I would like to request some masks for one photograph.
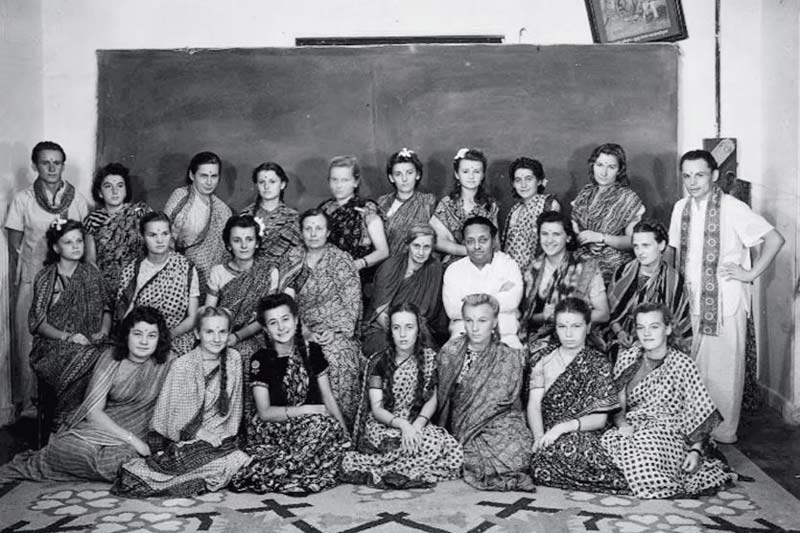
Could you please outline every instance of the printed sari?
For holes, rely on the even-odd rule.
[[[85,399],[67,419],[57,434],[51,438],[47,446],[39,451],[19,454],[12,462],[0,468],[0,483],[14,479],[72,481],[78,479],[84,479],[110,482],[114,480],[121,465],[137,457],[137,452],[126,439],[122,439],[86,416],[102,402],[104,413],[118,425],[141,439],[145,437],[155,404],[170,365],[168,361],[160,365],[152,358],[142,363],[134,363],[126,359],[115,361],[112,353],[120,348],[109,342],[92,347],[98,358]]]
[[[628,187],[617,183],[604,191],[594,184],[587,185],[581,189],[572,204],[572,220],[577,226],[578,231],[590,230],[615,236],[623,235],[627,227],[640,219],[646,208],[638,195]],[[583,245],[577,253],[580,258],[592,258],[598,261],[606,285],[618,267],[634,258],[630,250],[621,250],[600,244]]]
[[[638,345],[620,353],[614,369],[614,377],[619,387],[625,389],[626,419],[633,427],[633,435],[622,435],[617,428],[610,429],[602,436],[602,444],[614,462],[624,473],[633,495],[639,498],[695,497],[713,493],[735,480],[736,476],[718,454],[712,456],[707,449],[700,457],[700,468],[691,474],[682,471],[682,464],[692,443],[705,440],[722,419],[715,406],[692,359],[674,348],[670,348],[661,365],[647,374],[636,384],[632,380],[643,363],[644,350]]]
[[[34,298],[29,314],[29,329],[35,335],[30,356],[30,364],[38,378],[53,392],[54,398],[46,400],[55,402],[48,407],[53,410],[53,429],[57,428],[65,416],[82,402],[97,355],[96,351],[72,342],[58,339],[51,339],[35,332],[45,322],[59,330],[71,333],[81,333],[89,340],[101,329],[104,312],[111,312],[112,296],[100,271],[91,264],[79,263],[70,278],[60,275],[56,264],[44,267],[37,275],[34,282]]]
[[[539,252],[538,242],[537,219],[543,212],[552,210],[553,205],[559,204],[553,195],[537,194],[528,201],[520,201],[512,207],[507,216],[505,225],[500,239],[502,250],[514,259],[523,273],[529,270],[531,263]]]
[[[437,201],[433,194],[416,191],[411,197],[404,201],[396,211],[389,216],[389,212],[396,199],[396,192],[380,196],[377,201],[380,212],[385,213],[385,231],[391,256],[398,255],[405,255],[405,240],[408,231],[414,224],[428,224],[432,215]]]
[[[449,340],[438,354],[437,365],[439,378],[438,399],[438,419],[440,424],[455,437],[462,446],[464,456],[463,477],[469,485],[482,490],[513,491],[534,491],[535,487],[528,471],[533,443],[533,437],[526,423],[520,396],[526,359],[524,351],[511,348],[495,340],[481,353],[468,352],[466,336]]]
[[[220,358],[219,363],[210,370],[204,368],[202,350],[196,348],[173,362],[159,396],[151,423],[151,430],[147,440],[153,454],[146,458],[138,458],[123,465],[111,490],[113,494],[137,497],[166,496],[188,496],[221,489],[226,486],[235,473],[250,460],[249,456],[237,448],[237,434],[242,414],[241,361],[238,352],[229,348]],[[219,439],[221,443],[218,447],[199,438],[201,431]],[[222,412],[217,401],[222,393],[229,399],[227,412]],[[221,365],[225,365],[227,388],[221,390]]]
[[[400,429],[387,426],[376,419],[372,411],[368,390],[375,388],[384,390],[383,406],[395,416],[413,424],[424,404],[435,393],[436,354],[433,350],[424,349],[421,357],[410,356],[398,365],[394,364],[395,352],[391,348],[374,355],[369,362],[364,377],[363,391],[354,434],[358,449],[345,455],[342,465],[340,478],[345,482],[367,485],[385,489],[403,489],[433,486],[436,482],[459,478],[463,461],[463,453],[457,441],[441,427],[429,423],[422,429],[422,441],[416,453],[404,452],[401,447],[402,433]]]
[[[298,212],[280,201],[277,208],[272,211],[266,211],[255,203],[250,204],[240,212],[241,215],[250,214],[260,223],[261,230],[262,245],[257,254],[269,261],[278,261],[292,248],[303,243],[298,221]]]
[[[304,247],[293,248],[287,255],[282,271],[281,288],[292,288],[295,292],[303,326],[313,333],[332,332],[334,341],[322,347],[329,368],[329,375],[334,396],[348,427],[352,427],[358,405],[359,395],[359,378],[361,370],[361,348],[356,336],[361,315],[361,288],[358,275],[350,255],[329,243],[323,256],[313,269],[305,265],[306,252]]]
[[[383,216],[377,205],[374,201],[355,195],[345,205],[339,205],[335,199],[326,200],[318,207],[327,215],[330,234],[327,242],[333,244],[350,255],[353,260],[359,259],[373,252],[375,248],[369,236],[367,226],[367,219],[370,215]],[[377,268],[373,265],[358,272],[363,287],[371,285]]]
[[[133,204],[124,204],[116,213],[111,214],[104,208],[97,209],[89,214],[83,224],[85,232],[93,237],[96,251],[96,265],[103,274],[114,295],[116,293],[122,268],[129,262],[142,256],[144,249],[144,241],[141,235],[139,225],[143,216],[152,210],[143,201]]]
[[[448,231],[453,241],[459,244],[463,244],[462,224],[470,217],[475,216],[482,216],[488,218],[498,228],[498,215],[499,209],[497,203],[493,199],[486,205],[477,205],[469,212],[465,212],[463,206],[460,196],[454,199],[451,195],[446,195],[437,204],[432,217],[436,217],[445,227]],[[442,262],[447,265],[460,257],[454,256],[446,256],[442,258]]]
[[[535,483],[563,489],[624,494],[630,492],[624,477],[600,444],[601,431],[574,431],[563,434],[551,445],[536,452],[532,458],[530,470]],[[545,392],[541,406],[544,428],[545,432],[559,423],[575,419],[592,413],[613,411],[617,406],[617,392],[612,377],[612,366],[607,357],[598,351],[586,346],[572,361]],[[532,360],[531,368],[539,361]]]

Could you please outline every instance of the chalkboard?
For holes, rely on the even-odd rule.
[[[680,191],[676,172],[678,48],[669,44],[636,45],[537,46],[527,45],[417,45],[403,46],[177,50],[99,50],[97,165],[118,161],[132,168],[135,196],[160,209],[173,189],[184,184],[187,164],[194,153],[205,150],[217,152],[224,160],[223,179],[217,193],[235,209],[243,207],[255,197],[250,173],[257,164],[271,160],[280,163],[290,175],[286,203],[302,210],[328,198],[327,163],[334,154],[357,154],[363,166],[362,194],[372,198],[391,190],[384,171],[388,155],[404,147],[418,151],[425,165],[422,189],[442,195],[452,188],[452,158],[460,146],[484,149],[490,161],[487,177],[488,190],[507,208],[513,201],[507,174],[510,161],[523,154],[541,159],[549,180],[548,188],[566,205],[587,181],[587,158],[596,144],[616,141],[627,150],[630,182],[648,207],[649,215],[665,221]]]

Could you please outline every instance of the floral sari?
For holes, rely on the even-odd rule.
[[[434,194],[415,191],[413,195],[402,203],[398,209],[389,217],[388,213],[396,199],[396,192],[380,196],[377,201],[380,211],[385,214],[385,229],[390,255],[404,255],[405,247],[405,240],[408,231],[414,224],[427,224],[432,216],[436,202]]]
[[[455,437],[461,445],[464,453],[464,480],[472,486],[484,490],[513,491],[533,491],[535,487],[528,472],[533,441],[532,435],[526,423],[520,396],[526,359],[524,351],[511,348],[495,340],[481,354],[467,350],[467,340],[464,336],[452,339],[441,349],[437,361],[439,378],[438,399],[438,422]]]
[[[277,208],[272,211],[266,211],[255,203],[249,205],[239,213],[243,215],[248,214],[253,216],[259,223],[261,229],[262,245],[257,254],[265,258],[269,261],[278,261],[292,248],[302,244],[302,239],[298,221],[298,212],[280,201]]]
[[[554,204],[559,204],[553,195],[537,194],[527,201],[521,201],[512,207],[506,218],[505,226],[500,238],[502,250],[513,258],[517,263],[521,271],[525,272],[530,268],[530,264],[539,253],[538,241],[537,220],[541,213],[551,210]]]

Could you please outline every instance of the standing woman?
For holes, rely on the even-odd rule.
[[[353,423],[359,400],[359,378],[361,371],[361,349],[356,336],[362,311],[361,298],[361,288],[357,271],[350,256],[327,241],[329,233],[327,216],[320,209],[311,209],[300,215],[300,224],[305,246],[292,249],[287,256],[281,286],[288,292],[294,294],[298,304],[301,321],[312,341],[320,345],[328,363],[333,394],[349,429]]]
[[[184,256],[170,250],[171,231],[169,218],[162,212],[150,212],[143,217],[140,223],[140,230],[145,244],[146,252],[145,257],[129,262],[122,270],[115,308],[115,322],[119,323],[135,306],[146,305],[156,308],[164,317],[171,334],[173,350],[180,356],[186,353],[194,346],[194,338],[191,332],[199,305],[200,292],[197,270]]]
[[[120,329],[120,343],[99,343],[90,348],[99,355],[85,397],[79,407],[69,415],[59,431],[44,448],[36,452],[24,452],[16,456],[14,460],[0,468],[0,484],[17,478],[38,481],[52,480],[67,481],[82,479],[112,482],[122,464],[139,456],[149,456],[150,450],[145,438],[154,407],[169,367],[170,353],[169,331],[160,313],[152,307],[137,307],[126,317]]]
[[[380,212],[376,203],[359,196],[359,191],[361,172],[358,160],[354,155],[334,156],[329,165],[329,184],[333,198],[322,203],[319,207],[328,216],[330,233],[329,242],[350,254],[358,271],[365,290],[365,294],[369,294],[366,286],[370,284],[374,276],[375,266],[384,261],[389,255],[389,249]]]
[[[437,205],[430,222],[437,234],[436,249],[446,255],[442,261],[446,264],[467,254],[463,241],[462,226],[464,221],[473,216],[482,216],[489,219],[497,227],[498,206],[495,200],[486,193],[484,183],[488,163],[486,156],[478,149],[461,148],[453,159],[454,177],[454,186],[449,195],[442,198]]]
[[[64,417],[81,403],[96,357],[92,351],[84,348],[108,335],[111,325],[112,296],[100,271],[94,266],[83,261],[84,247],[82,226],[79,221],[56,218],[46,233],[48,252],[44,265],[34,280],[34,296],[29,315],[29,328],[35,339],[30,356],[31,366],[40,382],[40,403],[44,405],[46,419],[52,422],[54,429],[58,428]]]
[[[120,163],[109,163],[96,172],[92,186],[92,195],[99,208],[92,211],[84,221],[86,260],[100,269],[112,291],[116,293],[122,268],[130,261],[142,256],[143,242],[139,227],[142,217],[152,210],[143,202],[131,203],[132,191],[131,192],[129,169]]]
[[[380,210],[384,213],[386,236],[391,256],[403,254],[406,235],[409,229],[416,224],[427,224],[432,216],[436,201],[435,195],[428,193],[418,192],[417,187],[423,175],[423,165],[415,151],[404,148],[400,151],[392,154],[387,163],[386,170],[388,179],[395,189],[395,192],[380,196],[377,201]]]
[[[558,344],[548,352],[532,358],[529,384],[530,392],[527,407],[527,419],[534,436],[534,453],[531,463],[531,473],[535,483],[570,490],[595,492],[628,493],[628,487],[624,477],[601,446],[600,439],[601,430],[605,428],[609,413],[618,407],[617,392],[612,379],[612,365],[606,355],[585,345],[591,322],[589,305],[582,299],[569,297],[559,302],[554,309]]]
[[[572,223],[580,245],[578,252],[579,257],[591,257],[598,261],[605,283],[608,284],[615,270],[620,266],[633,259],[631,238],[634,226],[640,221],[646,209],[638,195],[629,187],[625,152],[619,144],[607,143],[594,149],[588,160],[590,183],[582,188],[572,203]]]
[[[317,492],[334,486],[342,457],[351,444],[344,421],[332,393],[327,364],[320,345],[304,340],[296,303],[289,294],[282,293],[264,297],[258,304],[258,320],[268,338],[267,346],[255,354],[248,370],[251,375],[252,394],[255,398],[258,413],[248,420],[246,451],[253,460],[232,479],[231,488],[238,491],[248,490],[260,493],[277,492],[298,495]]]
[[[223,308],[206,307],[198,315],[194,332],[199,341],[199,346],[172,364],[159,396],[151,423],[151,430],[147,440],[152,453],[149,457],[136,459],[122,466],[112,490],[113,494],[137,497],[166,496],[188,496],[221,489],[226,486],[235,473],[249,461],[249,457],[237,448],[237,435],[242,413],[242,375],[241,360],[237,351],[228,348],[226,344],[231,325],[231,315]]]
[[[425,345],[421,335],[419,310],[413,303],[402,303],[389,309],[390,331],[390,347],[374,355],[368,363],[360,408],[354,433],[358,451],[347,453],[342,464],[342,479],[350,483],[365,484],[386,489],[400,489],[431,486],[437,482],[459,477],[463,461],[463,453],[457,441],[441,427],[431,424],[430,419],[437,410],[436,376],[436,352]]]
[[[279,261],[290,248],[303,244],[298,225],[298,213],[283,202],[285,189],[288,184],[288,176],[282,167],[274,162],[266,162],[257,166],[252,172],[252,180],[256,187],[257,194],[254,202],[241,211],[241,215],[250,215],[258,221],[260,228],[261,245],[257,251],[258,255],[272,261]]]
[[[522,272],[526,272],[529,268],[531,262],[538,253],[538,236],[537,219],[542,212],[549,211],[560,211],[560,204],[553,195],[544,194],[547,181],[542,165],[538,160],[525,157],[520,157],[513,161],[509,168],[509,176],[515,197],[521,200],[513,206],[507,217],[501,240],[502,250],[512,257],[517,263]]]
[[[189,165],[186,178],[187,186],[176,189],[170,196],[163,210],[172,222],[175,249],[191,261],[198,270],[201,294],[205,294],[210,267],[225,261],[225,248],[221,237],[225,223],[232,214],[230,207],[214,194],[219,184],[222,164],[221,159],[213,152],[200,152],[192,158]]]

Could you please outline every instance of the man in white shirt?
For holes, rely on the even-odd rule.
[[[680,164],[681,177],[689,196],[678,201],[672,212],[669,234],[670,245],[676,248],[679,269],[685,278],[690,300],[693,334],[693,353],[709,392],[724,420],[712,433],[716,441],[724,443],[735,443],[743,391],[745,364],[746,320],[750,304],[750,284],[766,270],[784,243],[783,237],[761,216],[753,212],[746,204],[723,192],[717,184],[719,172],[712,154],[704,150],[694,150],[683,155]],[[762,244],[758,258],[751,267],[749,248]]]
[[[518,309],[523,293],[523,283],[520,270],[514,259],[502,252],[493,250],[497,229],[489,219],[479,216],[467,218],[463,225],[464,244],[467,251],[467,256],[452,263],[445,271],[442,292],[443,303],[450,322],[451,338],[464,334],[464,326],[461,311],[463,298],[469,294],[483,293],[490,294],[498,300],[500,307],[498,318],[498,328],[501,341],[513,348],[523,348],[518,336]]]
[[[8,234],[11,270],[11,275],[17,294],[14,321],[15,342],[12,351],[12,385],[13,401],[24,416],[36,416],[30,399],[35,392],[34,379],[28,362],[32,344],[32,337],[28,327],[28,315],[33,297],[33,280],[43,265],[47,250],[45,234],[51,222],[58,217],[82,222],[88,214],[88,203],[85,197],[68,182],[62,178],[66,157],[63,149],[59,144],[49,141],[42,141],[33,148],[31,157],[33,170],[38,174],[32,186],[18,192],[12,201],[5,224]]]

